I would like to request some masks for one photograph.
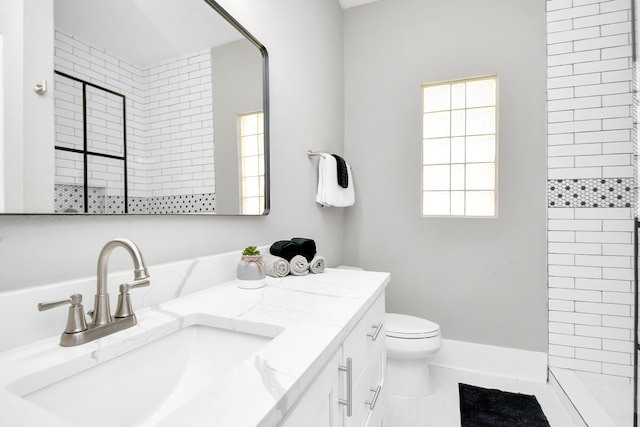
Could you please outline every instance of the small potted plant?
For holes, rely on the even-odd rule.
[[[238,287],[244,289],[254,289],[263,287],[266,283],[266,279],[265,268],[262,256],[256,246],[248,246],[243,250],[241,259],[237,267],[237,271]]]

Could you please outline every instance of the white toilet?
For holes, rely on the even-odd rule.
[[[387,395],[403,397],[425,397],[432,393],[429,369],[428,356],[438,351],[441,346],[441,335],[439,325],[428,320],[414,316],[392,313],[386,313],[387,374],[385,381]]]

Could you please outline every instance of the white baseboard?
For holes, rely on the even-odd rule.
[[[441,349],[434,355],[430,357],[430,364],[441,367],[461,370],[488,375],[542,383],[547,383],[547,354],[545,353],[508,348],[451,340],[443,338]]]

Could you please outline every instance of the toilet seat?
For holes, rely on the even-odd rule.
[[[440,330],[439,325],[431,321],[417,317],[408,315],[393,313],[387,313],[385,326],[386,330],[386,336],[394,338],[411,339],[417,339],[432,338],[440,335]]]

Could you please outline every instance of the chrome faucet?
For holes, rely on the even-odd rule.
[[[82,306],[82,295],[76,294],[64,300],[38,304],[38,309],[42,311],[62,305],[70,304],[67,326],[61,336],[60,346],[71,346],[83,344],[135,325],[137,321],[132,309],[129,293],[130,289],[150,285],[149,274],[138,246],[130,240],[118,238],[110,241],[104,246],[99,255],[97,270],[97,288],[93,313],[89,313],[93,318],[90,326],[86,325],[84,310]],[[107,290],[107,271],[109,256],[115,247],[122,247],[128,252],[132,259],[134,266],[134,282],[121,284],[119,290],[118,304],[114,316],[112,316],[109,305],[109,296]]]

